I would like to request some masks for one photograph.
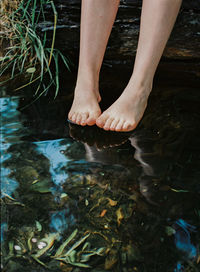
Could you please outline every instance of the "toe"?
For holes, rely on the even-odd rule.
[[[72,118],[73,114],[75,113],[70,111],[68,115],[68,119],[71,120],[72,120]]]
[[[95,124],[96,123],[96,119],[94,115],[90,113],[89,116],[86,121],[87,125],[91,126]]]
[[[128,130],[132,127],[131,126],[130,122],[126,121],[127,122],[124,122],[122,129],[124,131],[130,131]]]
[[[109,117],[110,116],[108,116],[104,114],[102,114],[96,121],[96,125],[100,127],[101,128],[103,128],[106,122]]]
[[[106,121],[104,126],[103,127],[104,130],[109,130],[111,125],[111,123],[112,123],[114,118],[108,118],[107,121]]]
[[[84,126],[87,124],[86,121],[89,115],[89,113],[84,113],[82,116],[82,118],[81,125]]]
[[[118,123],[119,123],[119,119],[114,119],[110,126],[110,130],[115,131],[115,129]]]
[[[116,127],[115,128],[116,131],[122,131],[122,129],[124,124],[124,120],[120,120]]]
[[[71,118],[71,121],[75,123],[76,123],[76,121],[77,113],[74,113]]]
[[[82,116],[80,113],[78,115],[77,113],[76,122],[79,126],[82,120]]]
[[[96,124],[96,121],[101,114],[101,110],[99,108],[99,110],[91,112],[90,112],[88,117],[86,121],[87,125],[91,126]]]

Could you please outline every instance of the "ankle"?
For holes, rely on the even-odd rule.
[[[149,77],[148,79],[148,77],[144,77],[133,75],[131,76],[133,77],[131,77],[127,86],[128,86],[133,89],[140,91],[141,89],[141,91],[145,91],[150,92],[152,90],[153,82],[153,78]]]
[[[79,89],[79,87],[83,89],[84,88],[88,88],[86,89],[92,90],[90,89],[97,91],[99,88],[99,75],[94,74],[86,71],[82,72],[79,72],[77,78],[76,84],[76,88],[78,87]]]

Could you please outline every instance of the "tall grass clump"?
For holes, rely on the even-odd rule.
[[[57,96],[59,89],[59,58],[61,58],[68,70],[69,68],[69,61],[59,50],[54,48],[56,32],[57,18],[57,12],[53,1],[49,0],[1,0],[0,7],[1,14],[0,31],[0,77],[6,74],[9,74],[9,78],[5,81],[11,80],[16,77],[25,73],[29,75],[28,80],[25,85],[19,87],[15,90],[18,90],[34,82],[38,82],[35,93],[38,97],[47,92],[52,85],[55,85],[55,97]],[[47,41],[46,31],[42,34],[38,32],[38,22],[46,22],[45,13],[45,8],[47,5],[51,6],[54,22],[53,32],[50,45]],[[44,77],[46,74],[49,77],[48,84],[45,83]],[[52,62],[54,62],[53,69],[52,71]],[[4,80],[1,84],[5,83]]]

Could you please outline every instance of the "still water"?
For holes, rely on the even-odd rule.
[[[199,253],[200,235],[200,108],[199,77],[181,69],[175,76],[172,63],[168,70],[163,69],[154,84],[148,107],[140,124],[135,131],[128,133],[106,132],[96,127],[80,127],[66,123],[66,115],[72,101],[73,79],[63,81],[63,89],[56,101],[46,96],[24,109],[30,98],[26,92],[10,92],[13,86],[1,87],[1,259],[1,271],[30,271],[49,271],[78,272],[83,271],[102,272],[106,271],[127,272],[131,271],[146,272],[167,272],[200,271],[200,257]],[[120,67],[113,73],[113,68],[105,65],[101,88],[104,99],[101,106],[105,108],[112,102],[122,89],[125,79],[132,70]]]

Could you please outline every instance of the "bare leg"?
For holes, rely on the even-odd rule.
[[[82,0],[81,21],[80,50],[78,74],[73,103],[70,111],[68,115],[68,119],[80,125],[94,125],[98,116],[100,116],[101,112],[99,105],[100,99],[98,83],[99,83],[99,74],[107,43],[116,15],[118,8],[119,0]]]
[[[180,0],[143,0],[142,12],[141,17],[140,33],[136,58],[132,75],[127,86],[122,94],[115,103],[110,106],[97,120],[97,125],[105,130],[126,131],[132,130],[137,126],[143,115],[147,105],[148,97],[152,88],[153,78],[165,46],[174,24],[182,1]]]

